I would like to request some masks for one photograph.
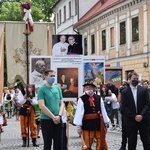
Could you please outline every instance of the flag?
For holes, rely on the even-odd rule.
[[[4,54],[4,23],[0,23],[0,73],[1,71],[0,78],[1,79],[0,86],[0,104],[2,101],[2,96],[3,90],[4,76],[4,65],[3,67],[4,61],[4,56],[3,58]]]
[[[24,18],[23,19],[26,23],[27,25],[28,23],[29,31],[32,32],[33,32],[33,28],[34,24],[31,13],[31,6],[30,2],[25,2],[27,3],[21,3],[22,10],[23,10],[22,14],[24,14]]]
[[[27,79],[26,72],[26,48],[26,36],[23,34],[24,30],[24,23],[20,22],[7,22],[5,23],[6,39],[6,44],[7,64],[7,78],[8,84],[12,84],[11,85],[18,79],[23,83],[27,84],[26,77]],[[43,23],[37,22],[39,23],[34,23],[34,31],[36,31],[28,37],[28,47],[29,55],[32,56],[37,56],[42,55],[47,56],[48,54],[47,42],[48,44],[47,37],[47,28],[49,24],[50,23]]]

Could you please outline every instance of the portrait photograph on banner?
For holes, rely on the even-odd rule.
[[[68,35],[52,35],[52,56],[56,56],[69,55],[83,55],[83,48],[82,43],[83,45],[82,39],[82,35],[70,35],[66,34]]]
[[[50,69],[51,69],[51,56],[30,56],[30,78],[29,82],[30,80],[30,84],[34,84],[35,86],[35,88],[37,88],[46,82],[44,76],[44,74],[45,70]]]
[[[78,70],[79,72],[78,68],[57,68],[57,83],[60,85],[62,92],[64,98],[77,98],[78,96]]]
[[[88,83],[92,83],[96,85],[97,87],[101,87],[99,86],[105,83],[104,79],[105,80],[104,78],[105,74],[105,68],[104,57],[95,57],[97,56],[90,57],[86,56],[88,57],[84,57],[83,62],[83,69],[84,75],[83,80],[84,78],[83,84]]]
[[[82,74],[81,70],[82,71],[81,67],[82,65],[82,57],[78,57],[79,56],[75,57],[54,57],[52,62],[53,70],[56,71],[56,85],[57,83],[60,87],[62,91],[63,99],[66,101],[76,101],[77,97],[81,96],[80,95],[82,85],[81,84],[82,79],[81,78]]]
[[[30,84],[26,86],[26,95],[27,99],[29,96],[32,100],[33,97],[35,97],[35,85],[34,84]]]

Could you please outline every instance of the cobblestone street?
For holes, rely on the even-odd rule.
[[[15,121],[15,120],[13,117],[12,119],[8,119],[8,125],[4,127],[4,131],[1,135],[0,148],[0,150],[36,150],[42,150],[43,148],[43,140],[41,135],[41,138],[37,139],[37,143],[39,144],[39,147],[33,147],[30,139],[30,147],[26,147],[26,148],[21,147],[22,143],[22,141],[20,135],[20,126],[19,122]],[[110,150],[117,150],[120,148],[121,138],[121,132],[114,130],[112,132],[111,128],[109,128],[107,134],[107,138],[109,149]],[[71,125],[69,125],[69,150],[80,150],[81,144],[81,140],[78,135],[76,131],[76,127]],[[143,150],[142,145],[139,139],[138,138],[138,143],[137,150]]]

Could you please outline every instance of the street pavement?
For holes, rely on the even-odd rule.
[[[22,143],[20,128],[20,125],[18,121],[15,121],[15,118],[13,118],[7,120],[8,124],[7,126],[4,126],[4,131],[2,134],[1,132],[0,150],[42,150],[43,148],[43,143],[42,134],[41,137],[37,139],[37,143],[39,144],[39,147],[34,147],[33,148],[32,143],[30,138],[30,143],[29,147],[21,147]],[[107,135],[108,149],[111,150],[119,150],[121,141],[121,133],[119,130],[119,128],[115,130],[111,130],[111,126],[108,130]],[[81,140],[76,131],[76,127],[71,125],[69,125],[69,150],[81,150]],[[139,136],[138,139],[137,150],[143,150],[142,146]],[[94,143],[93,145],[94,147],[96,143]],[[95,150],[94,148],[93,150]],[[40,133],[41,135],[41,132]]]

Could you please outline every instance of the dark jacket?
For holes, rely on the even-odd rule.
[[[148,124],[148,106],[149,108],[148,101],[148,90],[143,87],[138,85],[137,88],[137,113],[136,110],[135,104],[131,88],[129,87],[128,87],[124,90],[123,90],[121,94],[122,108],[121,107],[124,118],[123,116],[123,122],[124,126],[128,126],[133,127],[137,125],[137,124],[147,126]],[[138,123],[135,119],[136,114],[137,115],[142,115],[143,117],[142,121]]]

